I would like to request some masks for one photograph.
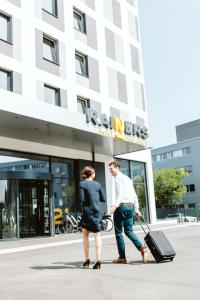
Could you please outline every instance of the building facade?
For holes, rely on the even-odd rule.
[[[188,123],[182,124],[176,127],[176,131],[177,143],[163,147],[152,150],[153,170],[157,170],[165,168],[179,168],[183,170],[188,172],[188,176],[183,179],[183,183],[186,187],[187,191],[183,199],[184,206],[187,210],[187,208],[199,207],[200,203],[200,182],[199,184],[200,172],[199,150],[200,148],[200,120],[196,120]]]
[[[101,0],[1,0],[0,7],[0,176],[0,240],[32,236],[55,235],[54,220],[58,211],[76,211],[80,209],[78,190],[81,168],[87,164],[93,164],[96,170],[96,177],[104,187],[108,201],[102,208],[103,213],[107,211],[113,194],[113,180],[106,169],[108,164],[115,156],[122,161],[124,171],[135,180],[141,195],[142,207],[150,222],[155,222],[155,212],[148,133],[148,127],[142,63],[137,1]]]

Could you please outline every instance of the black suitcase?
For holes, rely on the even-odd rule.
[[[142,218],[148,229],[148,232],[145,231],[144,227],[138,217],[138,220],[145,234],[145,235],[144,239],[146,244],[151,252],[157,263],[168,260],[173,261],[174,258],[176,254],[175,250],[173,248],[163,232],[161,231],[151,231],[150,227],[149,227],[144,218],[143,216]]]

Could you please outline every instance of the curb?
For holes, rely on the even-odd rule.
[[[18,247],[14,248],[0,250],[0,255],[7,254],[22,252],[26,251],[37,250],[41,249],[54,247],[65,246],[82,243],[82,239],[77,239],[69,241],[54,242],[42,244],[27,246]],[[159,230],[181,229],[184,227],[195,226],[199,226],[200,224],[200,223],[191,223],[187,224],[182,224],[175,226],[170,226],[154,228],[153,227],[152,231]],[[102,240],[108,239],[115,238],[115,235],[113,234],[109,234],[111,235],[102,235]],[[143,230],[138,230],[134,232],[138,233],[136,234],[143,233]],[[92,237],[88,239],[91,241],[94,241],[94,238]]]

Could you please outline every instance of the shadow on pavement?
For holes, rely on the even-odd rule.
[[[38,270],[43,270],[47,269],[52,270],[71,269],[81,269],[82,264],[83,262],[81,261],[77,261],[79,262],[59,262],[53,263],[51,264],[56,264],[56,266],[34,266],[30,267],[31,269]],[[60,264],[60,266],[57,265]]]
[[[30,267],[31,269],[36,270],[53,270],[70,269],[82,269],[82,261],[75,261],[73,262],[55,262],[51,264],[53,265],[45,266],[34,266]],[[139,261],[128,261],[127,264],[113,264],[112,259],[111,261],[107,260],[109,261],[102,261],[102,265],[106,265],[110,264],[114,266],[121,265],[143,265],[143,262]],[[152,261],[148,261],[147,265],[150,264],[157,264],[153,259]],[[91,262],[91,265],[95,264],[93,263],[95,262]]]
[[[144,264],[141,260],[140,262],[136,261],[129,261],[128,264],[131,265],[144,265]],[[157,262],[153,260],[148,260],[147,264],[146,262],[145,265],[152,264],[157,264]]]

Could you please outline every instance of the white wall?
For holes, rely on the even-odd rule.
[[[135,106],[133,80],[144,83],[143,73],[139,74],[132,71],[131,64],[130,43],[138,48],[141,54],[141,45],[139,41],[130,36],[129,29],[128,16],[130,13],[138,18],[138,13],[137,9],[129,5],[127,1],[119,1],[121,7],[122,25],[122,29],[114,25],[104,14],[104,9],[103,5],[108,1],[96,1],[96,10],[93,10],[82,1],[78,0],[72,0],[64,1],[65,27],[65,31],[61,31],[42,20],[42,14],[39,13],[42,6],[42,0],[22,0],[22,4],[21,8],[16,6],[5,0],[1,0],[0,9],[5,12],[18,19],[19,27],[19,39],[21,40],[22,60],[0,54],[0,67],[4,67],[22,74],[22,96],[36,100],[37,98],[37,81],[47,83],[59,88],[67,90],[68,98],[68,109],[71,111],[77,111],[77,95],[81,95],[101,103],[102,107],[102,111],[109,115],[110,111],[110,106],[114,107],[129,114],[129,120],[135,122],[137,116],[147,119],[146,111],[136,109]],[[63,59],[66,61],[66,77],[57,76],[37,68],[35,62],[36,53],[35,48],[35,29],[50,35],[64,45],[65,51]],[[76,48],[99,62],[100,84],[101,89],[100,93],[94,91],[86,86],[77,83],[76,79],[74,54]],[[97,43],[98,47],[97,51],[78,39],[76,37],[73,26],[73,6],[78,8],[90,17],[96,20],[97,34]],[[127,79],[128,104],[123,103],[109,96],[109,90],[108,73],[107,69],[108,67],[125,74]],[[105,27],[111,30],[123,41],[125,62],[123,64],[113,60],[106,56],[105,35]],[[10,93],[10,97],[15,97],[14,93]],[[47,104],[46,109],[48,114],[49,107]],[[35,106],[39,103],[35,101]],[[139,64],[142,65],[142,60]]]

